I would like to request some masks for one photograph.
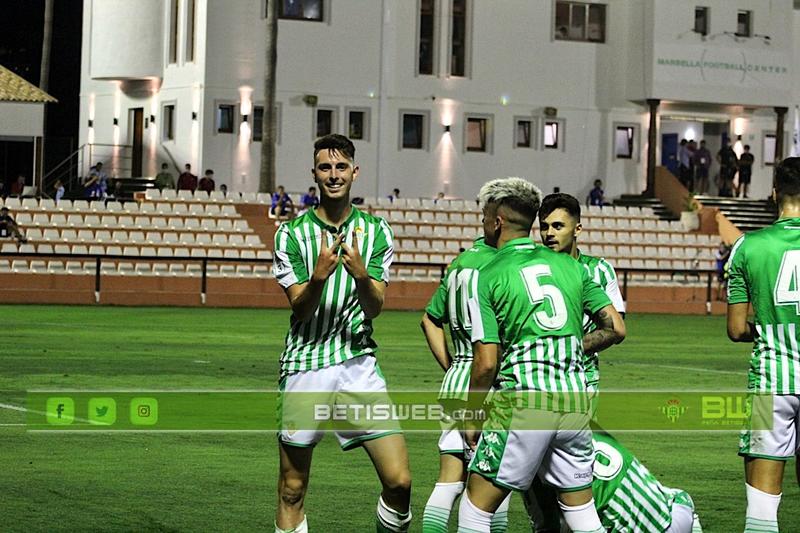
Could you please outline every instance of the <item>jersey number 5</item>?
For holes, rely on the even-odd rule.
[[[788,250],[783,256],[774,292],[775,303],[778,305],[795,305],[797,314],[800,314],[800,250]]]
[[[564,327],[568,319],[568,313],[563,296],[558,288],[552,284],[541,284],[539,278],[552,275],[549,265],[543,264],[538,264],[523,268],[521,274],[527,289],[531,305],[537,305],[546,301],[550,303],[551,313],[541,310],[534,313],[534,318],[537,324],[544,330],[557,330]]]

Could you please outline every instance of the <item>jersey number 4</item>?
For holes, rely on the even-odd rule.
[[[543,330],[558,330],[564,327],[568,319],[568,312],[563,295],[557,287],[551,284],[541,283],[539,278],[551,276],[550,266],[543,263],[522,268],[521,274],[527,289],[531,304],[535,306],[548,301],[550,308],[550,314],[545,310],[541,310],[534,313],[534,320]]]
[[[788,250],[783,256],[774,292],[774,297],[776,305],[795,305],[797,314],[800,315],[800,250]]]

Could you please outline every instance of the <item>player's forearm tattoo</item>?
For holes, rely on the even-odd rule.
[[[589,353],[602,351],[619,341],[619,337],[614,328],[613,318],[605,310],[601,309],[594,315],[593,320],[597,327],[597,329],[585,335],[583,339],[583,344],[584,352]]]

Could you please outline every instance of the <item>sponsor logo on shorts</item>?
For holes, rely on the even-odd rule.
[[[479,469],[482,471],[487,472],[492,470],[492,467],[487,460],[482,460],[477,463],[478,470]]]
[[[580,473],[575,473],[574,475],[574,479],[591,479],[592,477],[592,473],[590,472],[584,472]]]

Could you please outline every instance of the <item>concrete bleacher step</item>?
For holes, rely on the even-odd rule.
[[[644,208],[646,207],[652,209],[655,215],[662,220],[678,220],[679,218],[676,214],[671,212],[658,198],[652,198],[641,195],[624,194],[614,200],[612,205],[617,206],[637,207]]]
[[[726,217],[742,231],[750,231],[762,228],[772,223],[777,218],[776,205],[770,200],[761,200],[703,195],[697,195],[696,199],[706,207],[719,209]]]

